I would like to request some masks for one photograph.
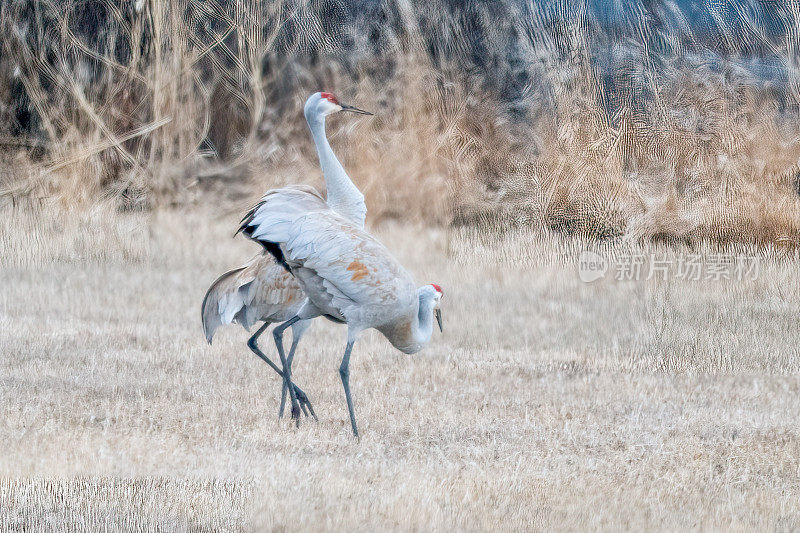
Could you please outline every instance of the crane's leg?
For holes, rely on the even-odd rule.
[[[260,358],[270,366],[277,374],[283,378],[283,371],[268,358],[258,347],[257,340],[262,333],[268,328],[269,323],[265,322],[250,338],[247,343],[248,347]],[[305,413],[306,404],[313,415],[314,412],[311,403],[306,394],[296,385],[294,385],[295,393]]]
[[[300,340],[311,324],[311,320],[302,320],[292,325],[292,344],[286,362],[291,374],[291,369],[296,349]],[[316,421],[318,419],[309,401],[308,404],[308,411],[306,409],[306,405],[298,394],[298,399],[305,415],[308,416],[309,411]],[[282,417],[284,411],[287,389],[285,381],[282,390],[279,417]],[[295,385],[295,392],[298,390]]]
[[[291,370],[288,365],[283,346],[282,339],[284,331],[295,323],[302,319],[297,316],[292,318],[276,327],[273,331],[273,335],[283,367],[283,375],[285,385],[288,389],[292,407],[291,415],[292,419],[296,419],[299,428],[300,409],[293,385],[291,381]]]
[[[355,418],[349,383],[349,362],[350,356],[354,342],[354,340],[348,340],[346,348],[340,367],[339,371],[345,393],[352,429],[354,435],[357,439],[359,437]]]

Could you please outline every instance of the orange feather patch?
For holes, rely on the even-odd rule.
[[[358,281],[358,280],[368,276],[369,272],[366,266],[358,260],[354,260],[346,269],[353,272],[351,279],[353,281]]]

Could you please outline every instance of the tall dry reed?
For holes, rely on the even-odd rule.
[[[663,22],[670,14],[657,4],[635,4],[616,27],[602,26],[588,2],[447,4],[397,0],[365,4],[354,2],[222,0],[200,1],[61,2],[17,0],[0,6],[1,31],[0,92],[4,170],[0,183],[6,197],[32,196],[57,199],[65,208],[109,200],[128,210],[212,202],[238,209],[270,186],[299,181],[322,185],[313,147],[302,117],[302,103],[308,93],[324,88],[377,113],[374,118],[332,117],[327,128],[333,144],[367,198],[372,222],[393,218],[443,224],[472,224],[494,231],[516,226],[533,226],[603,238],[730,241],[796,247],[800,242],[797,44],[800,8],[796,1],[781,7],[782,32],[770,33],[747,8],[735,15],[751,29],[746,37],[724,32],[724,14],[709,8],[721,27],[724,47],[708,45],[702,36]],[[736,54],[773,58],[786,74],[785,84],[772,88],[741,68]]]

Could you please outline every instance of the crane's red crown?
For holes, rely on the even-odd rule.
[[[327,100],[334,104],[339,105],[339,102],[337,98],[333,93],[327,92],[321,92],[320,94],[322,98]]]
[[[440,286],[436,284],[431,284],[432,287],[439,293],[443,295],[443,292]]]

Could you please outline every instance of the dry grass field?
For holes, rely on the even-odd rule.
[[[617,530],[799,530],[800,524],[800,111],[800,2],[547,1],[343,0],[16,0],[0,2],[0,524],[0,531],[83,530]],[[338,371],[346,329],[320,320],[301,344],[292,376],[311,397],[320,419],[295,425],[277,418],[281,382],[245,345],[247,334],[238,327],[223,328],[208,347],[201,332],[200,302],[215,277],[259,252],[255,245],[232,235],[243,210],[265,191],[291,182],[323,186],[315,148],[303,117],[303,101],[322,89],[375,114],[371,117],[331,116],[326,130],[332,146],[366,199],[369,226],[422,282],[442,285],[445,331],[417,356],[401,355],[374,331],[355,346],[350,377],[362,440],[353,440]],[[757,269],[740,279],[706,279],[722,259],[754,258]],[[580,279],[580,257],[607,261],[607,275],[590,283]],[[645,267],[634,280],[616,279],[626,261],[641,257]],[[691,260],[706,269],[697,281],[676,275]],[[648,275],[658,260],[671,266],[668,279]],[[261,347],[274,354],[270,334]]]
[[[304,420],[299,429],[277,418],[280,382],[245,346],[246,333],[234,327],[221,330],[212,347],[204,343],[198,310],[205,288],[221,271],[244,261],[257,250],[252,243],[230,237],[239,212],[216,215],[188,210],[126,215],[105,211],[68,216],[5,210],[0,223],[0,442],[0,530],[97,529],[193,530],[408,529],[726,529],[791,530],[800,528],[800,358],[800,275],[797,258],[763,251],[757,280],[600,280],[588,285],[577,278],[577,256],[592,243],[533,231],[482,241],[477,233],[385,223],[374,230],[422,282],[436,281],[444,287],[444,331],[418,356],[399,353],[373,331],[354,350],[351,380],[362,439],[352,439],[337,369],[346,338],[343,327],[318,321],[299,350],[294,376],[315,403],[320,422]],[[598,251],[604,254],[665,252],[673,259],[691,250],[613,241]],[[275,353],[265,336],[266,353]]]

